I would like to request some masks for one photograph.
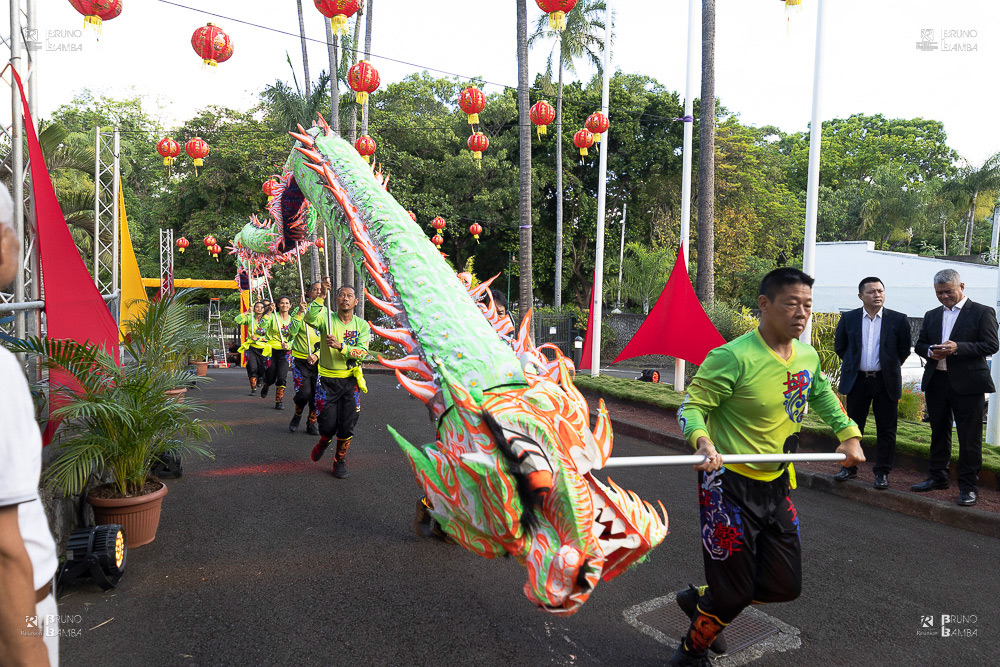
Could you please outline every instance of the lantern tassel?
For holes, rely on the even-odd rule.
[[[588,150],[585,146],[580,148],[580,153],[581,157],[586,157],[588,154]]]
[[[556,11],[549,14],[549,26],[558,33],[566,29],[566,16],[564,12],[560,11]]]
[[[369,93],[362,91],[358,91],[356,95],[356,101],[358,105],[363,105],[368,101]]]
[[[479,120],[478,113],[474,113],[472,114],[468,114],[468,121],[470,125],[475,125],[479,123]]]
[[[347,33],[348,22],[348,18],[343,15],[339,14],[331,17],[331,25],[334,33],[339,35]]]

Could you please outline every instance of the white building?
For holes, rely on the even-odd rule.
[[[922,317],[925,312],[939,305],[933,290],[933,277],[939,270],[950,268],[959,272],[965,285],[965,294],[974,301],[996,307],[998,271],[996,266],[983,265],[925,257],[904,253],[875,250],[871,241],[817,243],[813,311],[818,312],[841,312],[862,306],[858,296],[858,283],[866,276],[878,276],[886,286],[886,307],[906,314],[911,317]]]

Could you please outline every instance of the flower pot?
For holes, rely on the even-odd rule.
[[[170,400],[181,403],[184,402],[184,397],[187,391],[186,387],[169,390],[168,389],[165,393],[169,401]]]
[[[167,492],[167,486],[161,482],[158,490],[152,493],[140,496],[125,498],[98,498],[88,495],[88,501],[93,507],[97,524],[117,524],[123,527],[129,549],[144,545],[154,541],[160,517],[162,500]]]
[[[192,361],[191,363],[195,368],[196,376],[203,377],[207,375],[208,361]]]

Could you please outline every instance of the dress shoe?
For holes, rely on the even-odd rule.
[[[842,467],[841,471],[840,471],[833,476],[836,481],[842,482],[857,477],[857,467]]]
[[[692,622],[697,614],[697,605],[700,594],[700,590],[690,583],[688,588],[677,593],[676,598],[677,604]],[[727,644],[722,631],[715,638],[709,648],[713,653],[720,654],[725,654],[727,650]]]
[[[956,504],[963,506],[970,507],[975,505],[977,501],[977,493],[974,491],[968,491],[964,492],[961,492],[959,496]]]
[[[910,487],[911,491],[921,492],[925,492],[938,489],[948,489],[950,484],[946,481],[940,481],[930,478],[929,478],[923,482],[915,484]]]
[[[888,474],[876,474],[873,486],[876,489],[883,490],[888,489],[889,485],[888,480]]]

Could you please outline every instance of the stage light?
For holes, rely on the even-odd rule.
[[[60,567],[57,579],[60,590],[64,585],[90,578],[105,591],[116,587],[122,578],[127,557],[127,546],[125,534],[121,525],[107,524],[94,527],[81,528],[72,532],[68,538],[66,550],[66,560]]]
[[[659,383],[660,379],[660,374],[658,370],[652,369],[645,369],[637,379],[637,380],[642,381],[655,383]]]

